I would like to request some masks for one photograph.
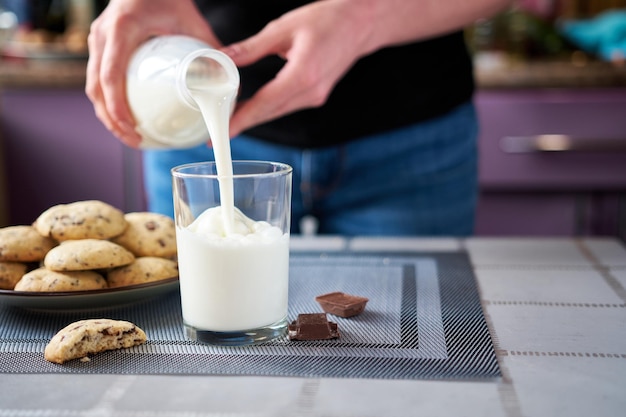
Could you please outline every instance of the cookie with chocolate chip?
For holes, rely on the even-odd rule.
[[[142,256],[136,259],[131,263],[127,265],[112,269],[107,272],[107,281],[110,288],[119,287],[125,287],[131,285],[145,284],[149,282],[160,281],[166,279],[178,277],[178,263],[170,259],[155,257],[157,256]]]
[[[72,240],[63,242],[58,246],[49,251],[44,259],[44,264],[46,268],[55,271],[70,271],[93,270],[107,269],[129,264],[136,258],[130,251],[113,242],[107,240],[91,239],[82,239],[80,240]]]
[[[179,273],[177,262],[169,259],[157,257],[137,257],[133,262],[127,265],[109,270],[107,274],[107,280],[110,287],[120,287],[147,283],[177,277]]]
[[[87,200],[72,203],[55,205],[40,214],[33,224],[36,230],[43,236],[50,237],[58,241],[82,239],[109,239],[123,233],[127,225],[122,211],[104,202],[96,200]]]
[[[54,247],[58,244],[55,240],[49,237],[42,236],[35,228],[29,225],[17,225],[0,228],[0,261],[23,262],[37,262],[42,260],[50,249]]]
[[[106,351],[133,347],[145,343],[147,339],[145,332],[134,324],[128,321],[107,319],[93,319],[81,320],[70,324],[56,333],[45,348],[44,353],[45,359],[51,362],[61,364],[73,359],[85,358],[91,355]]]
[[[28,270],[28,266],[26,263],[16,262],[8,262],[0,261],[0,289],[5,290],[13,290],[17,282],[26,274]]]
[[[169,258],[174,258],[177,252],[175,223],[173,219],[167,216],[161,214],[149,212],[132,212],[125,215],[125,219],[128,225],[125,231],[120,235],[110,240],[123,246],[130,251],[137,257],[148,256],[153,256]]]
[[[95,271],[70,271],[62,272],[52,271],[46,268],[40,267],[23,275],[19,281],[14,286],[14,291],[39,292],[66,292],[94,290],[107,288],[108,285],[104,277]]]

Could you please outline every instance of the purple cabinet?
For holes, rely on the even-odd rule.
[[[550,236],[602,235],[626,236],[626,89],[603,90],[581,89],[538,90],[484,90],[477,92],[476,101],[481,123],[480,148],[480,178],[481,190],[476,229],[477,235]],[[0,138],[4,152],[5,195],[0,194],[6,224],[26,224],[32,222],[40,212],[55,204],[88,199],[101,199],[127,212],[145,209],[139,152],[126,147],[113,137],[96,118],[91,104],[80,88],[62,89],[5,89],[0,92]],[[550,150],[536,137],[546,134],[563,134],[573,141],[573,149]]]
[[[532,235],[536,236],[565,235],[614,235],[623,236],[626,219],[626,89],[604,90],[484,90],[477,93],[476,102],[481,123],[480,148],[480,173],[481,195],[477,219],[477,235]]]
[[[0,138],[4,152],[4,164],[7,186],[4,204],[8,212],[8,224],[29,224],[44,210],[53,205],[88,199],[100,199],[127,212],[144,209],[144,200],[141,185],[141,169],[139,153],[124,146],[107,131],[94,115],[93,107],[83,92],[79,89],[21,90],[4,89],[0,94]]]

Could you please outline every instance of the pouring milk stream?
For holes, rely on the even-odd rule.
[[[205,143],[210,136],[214,150],[219,176],[226,178],[232,176],[232,166],[228,133],[229,116],[234,104],[239,84],[239,73],[233,62],[224,54],[193,38],[177,35],[154,37],[138,49],[131,59],[127,79],[127,97],[137,123],[137,129],[143,138],[141,148],[185,148]],[[223,179],[221,189],[225,231],[230,235],[233,231],[232,183]]]
[[[189,89],[191,95],[199,106],[210,135],[220,184],[220,197],[222,208],[221,212],[226,235],[232,235],[234,231],[234,194],[232,177],[233,173],[228,126],[231,106],[236,96],[238,86],[228,82],[213,82],[208,80],[204,82],[198,82],[198,86]]]

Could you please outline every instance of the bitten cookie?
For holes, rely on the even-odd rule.
[[[15,291],[42,292],[56,292],[81,291],[103,289],[108,287],[107,283],[104,277],[98,273],[93,271],[76,271],[60,272],[52,271],[42,267],[26,273],[16,284],[14,288]]]
[[[107,280],[110,288],[141,284],[175,277],[179,274],[177,262],[168,259],[156,257],[139,257],[133,262],[128,265],[112,269],[107,274]]]
[[[35,262],[40,261],[44,258],[48,251],[57,245],[56,241],[49,237],[42,236],[34,227],[27,225],[5,227],[0,229],[0,261],[29,262]]]
[[[26,273],[28,269],[28,265],[24,263],[16,262],[4,262],[0,261],[0,289],[7,290],[13,290],[16,284]]]
[[[75,322],[67,326],[54,335],[46,347],[44,353],[45,359],[51,362],[62,364],[67,361],[110,350],[127,348],[145,343],[147,339],[145,332],[134,324],[126,321],[107,319],[89,319]]]
[[[33,225],[40,234],[61,241],[80,239],[108,239],[121,234],[127,226],[124,216],[122,211],[106,203],[96,200],[87,200],[66,204],[62,204],[51,207],[39,215]]]
[[[136,258],[130,251],[111,241],[95,239],[83,239],[63,242],[58,246],[49,251],[44,260],[45,267],[54,271],[73,271],[103,269],[111,268],[129,264]]]
[[[148,212],[134,212],[125,214],[125,219],[128,225],[125,231],[120,235],[112,239],[112,241],[121,245],[132,252],[136,256],[154,256],[168,258],[174,257],[177,253],[175,224],[172,218],[161,214]]]

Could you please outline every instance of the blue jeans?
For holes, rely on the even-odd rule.
[[[397,236],[467,236],[472,234],[478,190],[477,179],[477,121],[473,104],[467,103],[439,118],[379,134],[368,136],[340,145],[318,149],[301,149],[272,144],[242,135],[230,141],[233,160],[268,160],[286,163],[293,167],[292,234],[300,233],[300,219],[309,214],[318,220],[318,234]],[[204,145],[184,150],[150,151],[144,152],[144,171],[149,210],[173,216],[170,169],[176,165],[213,159],[212,150]]]

